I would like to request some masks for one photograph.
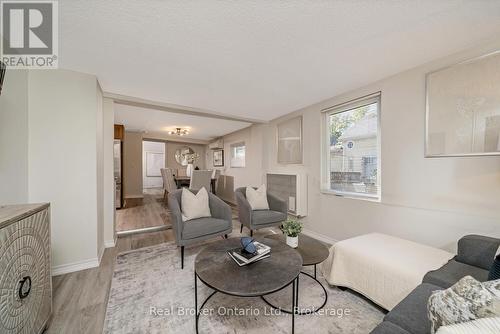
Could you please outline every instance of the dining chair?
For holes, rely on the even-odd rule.
[[[174,170],[169,168],[163,168],[161,170],[160,169],[163,181],[164,197],[164,201],[165,199],[168,203],[168,194],[176,190],[177,190],[177,185],[174,178]]]
[[[185,168],[179,168],[177,171],[177,176],[182,177],[188,176],[187,175],[186,171],[187,169]]]
[[[209,193],[211,189],[212,170],[194,170],[191,177],[189,189],[192,190],[196,190],[194,191],[200,190],[203,186]]]

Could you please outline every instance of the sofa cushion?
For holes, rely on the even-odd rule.
[[[500,245],[500,239],[477,235],[468,235],[458,240],[458,251],[456,261],[478,267],[489,271],[494,261],[495,256],[499,249]]]
[[[270,210],[256,210],[251,212],[252,218],[252,223],[256,225],[264,225],[272,223],[276,223],[281,222],[287,219],[287,215],[281,212]]]
[[[392,323],[388,321],[384,321],[375,328],[370,334],[411,334],[411,333]]]
[[[205,217],[191,220],[183,224],[182,239],[191,239],[207,235],[218,233],[223,231],[231,227],[231,224],[226,220],[209,217]]]
[[[462,278],[469,275],[481,282],[487,281],[489,272],[483,269],[453,260],[451,260],[445,265],[437,270],[428,272],[423,278],[423,282],[433,284],[439,286],[443,288],[448,288],[454,284]]]
[[[393,323],[413,334],[429,334],[431,329],[431,324],[428,317],[427,302],[433,291],[442,290],[440,286],[424,283],[415,288],[412,292],[389,312],[384,319],[385,320]]]

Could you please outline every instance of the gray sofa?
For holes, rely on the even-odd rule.
[[[177,245],[181,247],[181,269],[184,265],[184,246],[219,236],[224,236],[226,239],[228,234],[232,232],[232,212],[230,206],[212,193],[208,193],[209,197],[209,205],[212,217],[193,219],[185,223],[182,221],[181,208],[182,189],[169,193],[168,198],[168,202],[175,238]],[[196,194],[198,191],[189,190]]]
[[[246,198],[246,187],[242,187],[235,190],[235,196],[237,201],[239,218],[241,223],[240,234],[245,226],[250,230],[250,235],[253,236],[253,230],[257,230],[262,228],[281,225],[287,218],[288,208],[287,202],[278,198],[270,193],[267,193],[267,198],[269,206],[269,210],[252,210],[250,205]]]
[[[489,271],[493,263],[496,252],[500,245],[500,239],[476,235],[469,235],[460,239],[458,243],[458,250],[457,255],[446,264],[435,271],[431,271],[424,276],[423,282],[385,316],[384,321],[373,330],[370,334],[430,334],[431,326],[428,316],[427,307],[427,302],[433,291],[445,289],[451,286],[463,277],[469,275],[480,281],[486,281],[488,278]]]

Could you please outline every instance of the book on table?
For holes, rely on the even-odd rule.
[[[270,247],[259,242],[255,241],[254,244],[256,248],[256,252],[252,254],[246,252],[241,248],[237,248],[231,249],[227,251],[231,258],[240,266],[245,265],[261,260],[270,256],[271,248]]]

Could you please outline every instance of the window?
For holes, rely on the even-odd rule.
[[[245,159],[246,147],[244,142],[233,144],[229,147],[231,147],[231,156],[230,167],[235,168],[240,168],[245,167]]]
[[[324,110],[326,137],[323,184],[323,190],[341,195],[369,197],[378,199],[380,195],[380,169],[379,130],[380,94],[374,95]]]

